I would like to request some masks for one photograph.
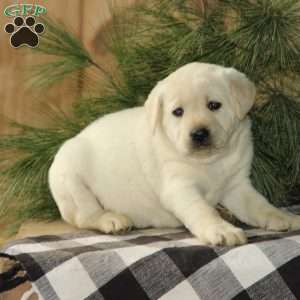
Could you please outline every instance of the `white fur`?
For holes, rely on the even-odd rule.
[[[204,244],[222,244],[233,245],[245,243],[246,238],[242,230],[233,226],[221,218],[214,208],[219,202],[233,212],[236,217],[248,224],[273,230],[300,229],[300,218],[285,213],[274,207],[252,187],[249,176],[253,152],[250,127],[250,121],[246,115],[253,104],[255,96],[255,87],[243,74],[231,68],[199,63],[191,63],[179,69],[158,84],[150,94],[144,107],[130,109],[107,115],[94,122],[75,137],[65,142],[57,154],[49,172],[49,182],[52,193],[64,220],[81,228],[97,229],[106,233],[114,233],[130,229],[133,226],[138,228],[153,227],[176,227],[184,225]],[[210,146],[198,148],[193,147],[190,138],[191,130],[204,126],[210,130],[212,138]],[[207,103],[211,99],[222,103],[221,109],[213,112],[207,108]],[[171,113],[178,106],[184,108],[184,116],[177,118]]]

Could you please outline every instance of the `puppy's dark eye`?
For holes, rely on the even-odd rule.
[[[222,104],[220,102],[214,101],[209,101],[207,105],[208,109],[212,111],[215,111],[221,108]]]
[[[179,107],[177,108],[174,110],[173,110],[172,114],[177,117],[181,117],[184,113],[184,112],[183,108]]]

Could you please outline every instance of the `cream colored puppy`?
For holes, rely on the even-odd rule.
[[[214,207],[219,203],[225,206],[238,218],[247,224],[272,230],[300,229],[300,218],[283,212],[269,204],[267,200],[253,188],[249,179],[253,150],[249,118],[246,115],[254,103],[255,87],[243,74],[232,68],[200,63],[192,63],[182,67],[157,84],[150,94],[144,106],[107,115],[94,122],[75,137],[67,141],[58,152],[49,173],[50,188],[64,220],[80,228],[96,229],[106,233],[117,233],[131,228],[160,227],[178,227],[184,225],[204,244],[218,245],[223,244],[229,245],[244,244],[246,240],[243,230],[232,225],[221,218]]]

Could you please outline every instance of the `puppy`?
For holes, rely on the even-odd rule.
[[[49,172],[49,182],[51,191],[64,220],[80,228],[95,229],[105,233],[116,233],[128,230],[133,226],[137,228],[154,227],[178,227],[183,225],[204,244],[217,245],[236,245],[246,243],[246,238],[244,232],[221,218],[214,207],[219,203],[226,207],[240,220],[250,225],[271,230],[300,229],[300,217],[286,213],[274,207],[260,194],[254,189],[249,179],[253,150],[250,128],[251,124],[247,114],[255,100],[255,86],[243,74],[232,68],[200,63],[192,63],[182,67],[157,84],[151,92],[144,107],[138,107],[107,115],[95,121],[76,136],[64,143],[55,158]]]

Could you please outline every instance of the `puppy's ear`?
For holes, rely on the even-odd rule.
[[[147,113],[151,128],[153,134],[154,134],[160,120],[162,111],[162,88],[163,84],[160,80],[152,90],[149,95],[145,103],[146,114]]]
[[[240,72],[233,68],[225,68],[225,75],[229,82],[231,92],[233,99],[235,103],[237,115],[240,120],[242,120],[250,110],[253,105],[255,100],[256,90],[255,86],[246,76],[246,75]]]

